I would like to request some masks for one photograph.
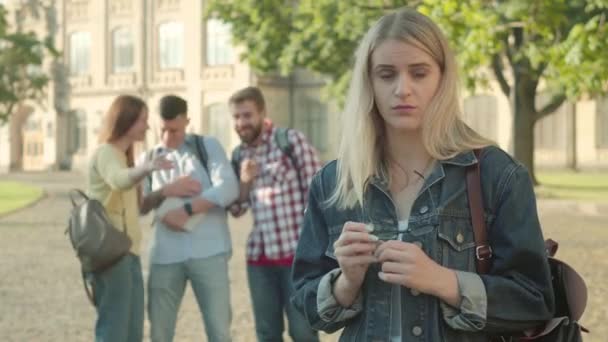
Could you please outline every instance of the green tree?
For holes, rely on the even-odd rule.
[[[15,28],[10,27],[8,18],[9,12],[0,4],[0,126],[6,123],[14,112],[26,101],[30,100],[41,103],[45,96],[45,88],[50,78],[42,72],[42,66],[45,55],[49,53],[56,54],[50,39],[40,40],[33,32],[23,32],[19,27]],[[16,22],[19,23],[19,12],[17,12]]]
[[[495,79],[503,93],[509,98],[514,122],[513,131],[514,155],[526,165],[534,178],[534,124],[542,118],[554,112],[569,98],[574,99],[583,94],[593,95],[608,91],[608,22],[608,0],[493,0],[422,0],[418,1],[364,0],[345,1],[319,0],[282,1],[278,0],[244,1],[211,0],[207,15],[218,17],[232,25],[234,43],[245,45],[246,51],[242,57],[261,73],[279,71],[286,74],[299,66],[327,76],[331,82],[329,89],[333,99],[343,99],[349,79],[353,52],[359,40],[372,23],[385,12],[407,5],[414,7],[433,18],[443,29],[457,53],[464,83],[470,89],[487,86],[490,79]],[[550,100],[540,106],[536,96],[542,93],[547,94]]]

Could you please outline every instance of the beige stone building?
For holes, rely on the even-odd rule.
[[[321,151],[328,151],[328,106],[319,100],[323,83],[306,73],[297,72],[289,77],[273,77],[257,78],[248,65],[238,62],[238,50],[231,45],[229,27],[215,20],[203,21],[203,0],[50,0],[41,2],[39,14],[27,12],[20,25],[29,30],[35,30],[41,38],[51,34],[58,49],[63,52],[59,62],[47,61],[43,69],[55,78],[49,87],[48,98],[43,106],[26,103],[0,131],[0,170],[42,170],[52,168],[83,168],[97,141],[97,136],[102,116],[115,96],[125,93],[137,95],[146,100],[151,110],[150,131],[145,145],[151,145],[159,139],[157,105],[160,98],[167,94],[177,94],[188,99],[191,119],[190,131],[215,135],[222,141],[228,150],[239,141],[234,133],[226,103],[232,92],[249,85],[259,85],[267,96],[269,114],[276,124],[297,127],[304,131]],[[13,10],[21,8],[18,1],[8,1],[7,6]]]
[[[138,95],[146,100],[151,110],[151,128],[144,148],[158,140],[158,126],[157,103],[161,96],[171,93],[183,96],[189,101],[192,132],[216,135],[228,150],[239,142],[233,130],[226,103],[229,96],[236,90],[249,85],[258,85],[265,93],[271,118],[279,125],[295,127],[305,132],[326,160],[332,158],[341,133],[337,129],[338,109],[321,100],[322,80],[302,71],[287,77],[257,77],[247,64],[238,61],[239,50],[230,44],[230,27],[214,20],[203,21],[203,0],[39,0],[38,11],[25,11],[18,23],[25,29],[36,31],[40,37],[51,35],[62,54],[58,61],[47,60],[43,70],[53,76],[45,105],[25,103],[5,126],[0,129],[0,170],[43,170],[51,168],[83,168],[95,144],[101,118],[115,96],[125,93]],[[608,168],[608,100],[590,101],[563,105],[557,114],[545,118],[537,127],[537,165],[551,167]],[[463,101],[467,120],[482,133],[495,140],[508,151],[511,146],[511,117],[507,99],[498,92],[467,97]],[[13,10],[22,8],[20,0],[5,0],[6,6]]]

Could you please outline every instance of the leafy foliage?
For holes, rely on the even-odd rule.
[[[497,81],[503,93],[510,98],[514,119],[514,131],[515,155],[533,172],[533,127],[539,119],[554,112],[568,98],[576,98],[583,94],[595,95],[608,92],[608,0],[422,0],[416,1],[370,0],[337,1],[333,0],[211,0],[206,14],[232,24],[234,42],[247,47],[241,57],[260,73],[279,72],[285,74],[297,68],[304,68],[326,76],[330,81],[331,98],[342,103],[350,78],[353,52],[361,38],[374,21],[384,13],[406,5],[415,8],[432,18],[444,31],[457,54],[464,84],[471,90],[487,86],[492,79]],[[550,100],[538,109],[536,98],[541,91],[549,94]]]
[[[40,101],[44,98],[45,90],[49,77],[42,72],[43,61],[46,53],[56,53],[50,40],[40,40],[33,32],[21,32],[17,30],[12,30],[7,19],[8,11],[0,4],[0,125],[6,123],[11,115],[23,101],[28,100]]]

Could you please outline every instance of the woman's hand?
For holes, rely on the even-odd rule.
[[[334,244],[334,252],[342,272],[342,276],[354,287],[360,287],[363,281],[366,272],[370,264],[376,261],[373,253],[376,248],[378,239],[376,236],[369,234],[368,226],[362,223],[351,222],[347,222],[343,227],[341,235]]]
[[[153,159],[149,161],[146,161],[144,165],[145,169],[149,172],[151,172],[159,170],[163,170],[172,169],[174,166],[173,162],[169,160],[163,155],[158,155]]]
[[[450,305],[457,306],[460,301],[460,296],[458,290],[458,283],[455,272],[438,264],[424,253],[424,252],[417,244],[400,241],[392,240],[381,244],[376,251],[375,254],[381,264],[381,271],[379,274],[380,279],[389,283],[396,284],[438,297]]]

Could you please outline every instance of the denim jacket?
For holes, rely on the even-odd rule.
[[[426,180],[411,209],[407,231],[403,235],[403,241],[416,243],[437,263],[456,271],[461,299],[460,307],[454,308],[436,298],[405,287],[401,288],[401,328],[403,341],[487,341],[490,334],[519,332],[536,326],[551,317],[554,309],[550,273],[545,254],[543,238],[537,214],[535,195],[529,174],[523,166],[497,147],[485,147],[479,162],[472,151],[462,153],[450,159],[439,161]],[[365,191],[365,205],[343,210],[327,205],[326,201],[333,192],[336,185],[336,161],[330,163],[317,173],[312,182],[304,223],[293,266],[294,295],[291,299],[313,328],[331,333],[344,327],[340,341],[389,341],[391,326],[391,285],[378,278],[379,264],[369,266],[359,297],[351,307],[345,309],[337,303],[331,291],[333,282],[341,272],[332,247],[347,220],[374,224],[374,233],[384,240],[397,238],[398,221],[395,207],[384,179],[372,178]],[[480,275],[476,273],[474,236],[468,204],[465,167],[480,162],[485,221],[488,228],[488,241],[494,253],[489,274]]]

